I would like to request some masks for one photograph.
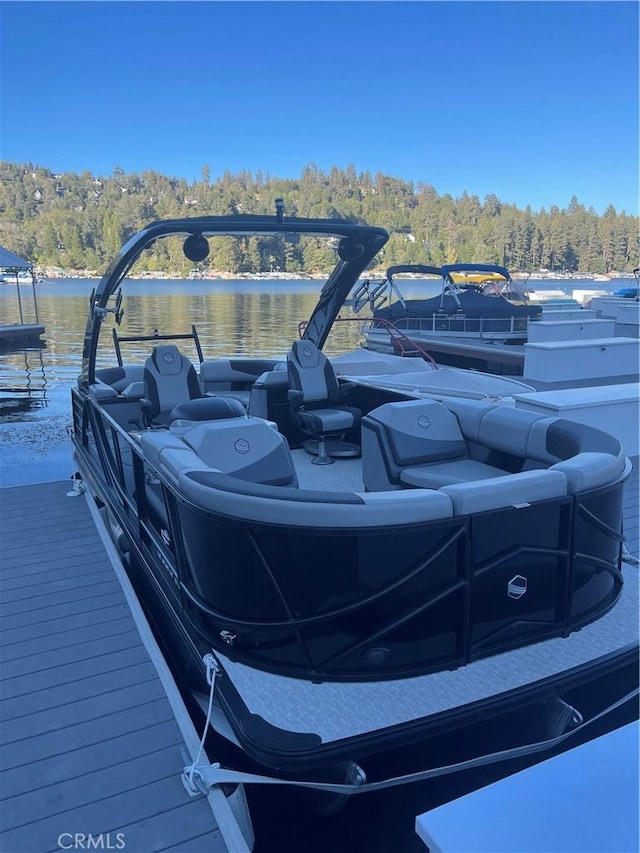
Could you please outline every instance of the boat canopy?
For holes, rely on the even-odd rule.
[[[8,270],[13,272],[21,270],[30,270],[33,268],[33,264],[14,253],[4,247],[0,246],[0,269]]]
[[[468,276],[456,276],[457,273],[466,273],[473,274],[475,273],[486,274],[479,277],[483,280],[490,279],[496,275],[508,280],[512,280],[510,274],[506,268],[501,266],[490,264],[468,263],[457,263],[455,264],[445,265],[440,268],[441,274],[445,280],[458,281]]]
[[[402,273],[410,273],[428,275],[442,276],[442,272],[440,267],[430,266],[416,264],[414,265],[398,265],[389,267],[386,271],[386,279],[391,282],[394,275]]]

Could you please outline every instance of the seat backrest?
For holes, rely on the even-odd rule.
[[[340,401],[339,385],[332,365],[327,357],[311,342],[307,340],[296,340],[287,356],[287,365],[290,388],[301,393],[300,403],[306,406],[317,404],[339,405]]]
[[[268,485],[282,485],[297,486],[297,477],[289,446],[284,436],[262,419],[253,417],[227,419],[198,424],[183,435],[184,441],[207,466],[245,481]]]
[[[169,413],[178,403],[202,397],[202,392],[196,371],[189,359],[182,355],[175,345],[159,345],[154,348],[152,353],[145,363],[143,378],[145,398],[150,402],[146,412],[147,420],[154,421],[160,415]]]
[[[362,419],[363,476],[366,488],[371,491],[400,488],[400,473],[407,467],[464,458],[468,456],[467,446],[455,415],[440,402],[423,399],[383,404]]]
[[[384,405],[369,413],[368,418],[382,426],[386,435],[393,458],[397,465],[402,467],[465,457],[467,453],[466,445],[455,415],[440,402],[424,400],[415,400]]]

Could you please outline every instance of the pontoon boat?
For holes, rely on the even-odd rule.
[[[560,736],[624,697],[637,684],[637,570],[626,572],[621,562],[623,485],[631,467],[618,440],[599,430],[483,400],[421,397],[339,376],[321,349],[342,305],[389,237],[383,229],[337,220],[285,218],[280,205],[276,216],[205,217],[156,222],[132,237],[116,257],[90,299],[81,376],[73,394],[75,460],[87,488],[101,503],[111,534],[177,672],[204,708],[212,694],[212,726],[273,778],[348,783],[344,791],[364,790],[393,766],[406,782],[434,771],[434,762],[488,761],[507,747],[533,750],[532,742]],[[171,334],[151,330],[135,339],[148,347],[148,359],[136,365],[124,360],[117,328],[123,312],[121,285],[137,258],[157,240],[179,238],[193,264],[206,259],[210,240],[253,237],[271,242],[329,240],[337,258],[303,334],[280,359],[205,358],[200,349],[196,365],[183,354],[184,340],[198,342],[197,330]]]

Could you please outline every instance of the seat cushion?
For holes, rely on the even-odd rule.
[[[340,408],[322,408],[307,410],[298,410],[296,414],[302,428],[306,431],[320,435],[345,431],[354,427],[360,422],[360,410],[350,407],[342,407]]]
[[[511,506],[522,507],[538,501],[562,497],[567,494],[567,480],[562,472],[550,470],[536,470],[512,474],[504,478],[454,484],[443,487],[442,491],[451,499],[455,515],[461,515],[487,511]]]
[[[400,480],[403,484],[417,487],[435,489],[449,485],[491,479],[508,475],[509,472],[474,460],[466,459],[420,466],[414,466],[400,471]]]
[[[565,461],[552,465],[549,470],[561,471],[567,478],[569,492],[574,494],[604,486],[614,482],[627,472],[626,459],[623,455],[617,456],[608,453],[588,452],[583,452]]]
[[[190,421],[203,421],[242,417],[246,417],[246,412],[241,402],[226,396],[209,396],[181,402],[172,409],[168,417],[168,424],[179,420]]]

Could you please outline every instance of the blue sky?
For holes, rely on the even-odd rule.
[[[566,207],[573,195],[601,214],[608,204],[638,214],[638,4],[632,2],[340,2],[83,2],[0,2],[0,157],[11,162],[30,162],[59,171],[87,171],[108,176],[117,164],[126,171],[153,169],[176,177],[199,178],[205,163],[213,176],[244,169],[285,178],[298,176],[304,164],[314,163],[325,171],[333,165],[429,183],[441,194],[491,194],[522,207]]]

